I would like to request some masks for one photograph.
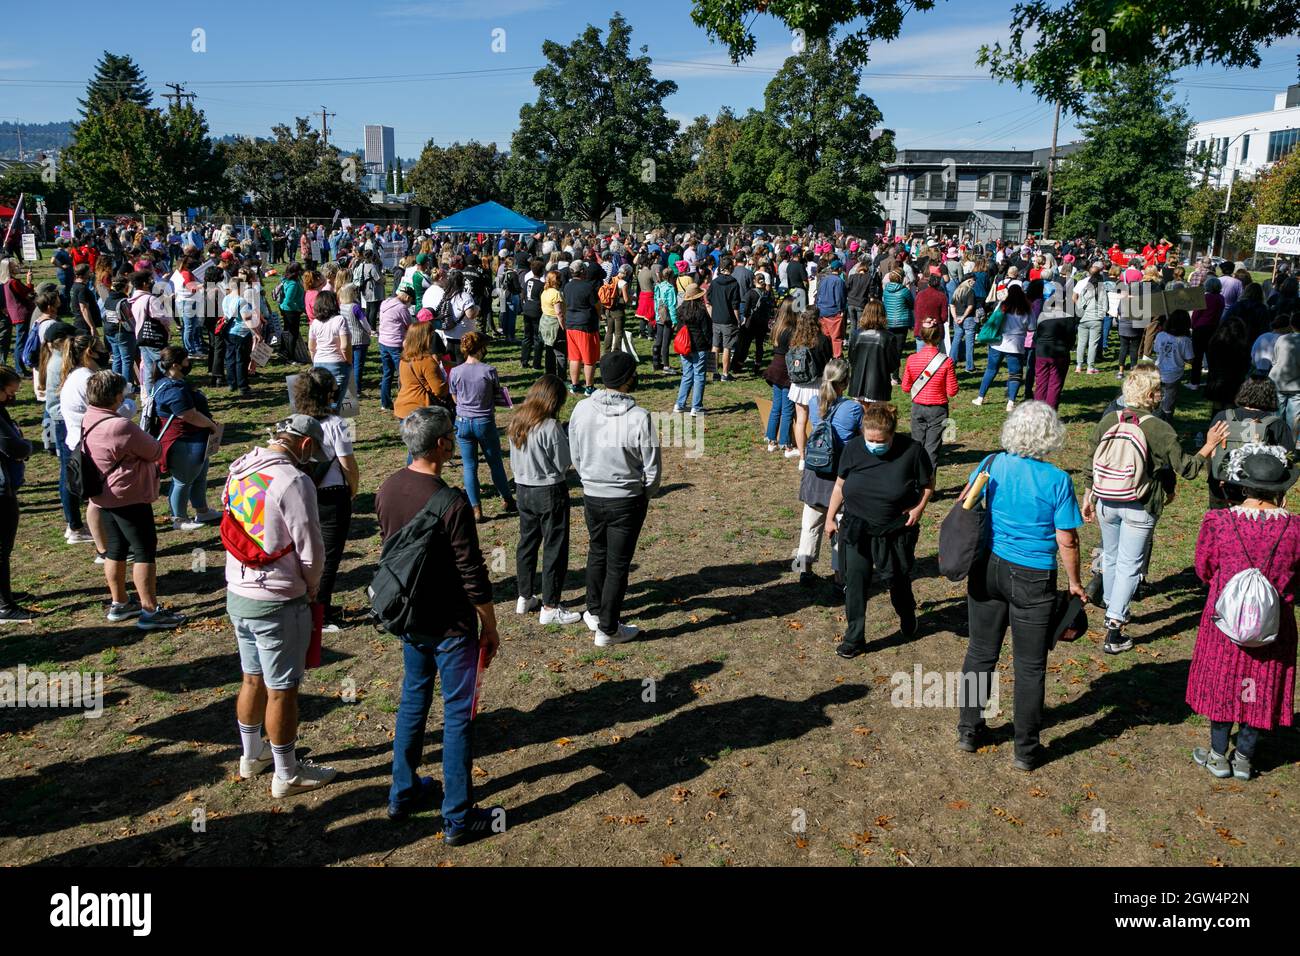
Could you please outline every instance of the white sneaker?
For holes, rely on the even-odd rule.
[[[1075,370],[1076,374],[1084,374],[1084,369],[1082,366],[1076,365]]]
[[[799,457],[799,453],[797,448],[792,447],[784,450],[783,456],[788,459]]]
[[[241,778],[250,779],[262,772],[273,763],[273,751],[268,739],[263,739],[261,754],[256,758],[249,758],[241,755],[239,773]]]
[[[1013,411],[1015,407],[1015,403],[1013,400],[1009,400],[1006,405],[1006,411],[1009,413]]]
[[[84,529],[73,531],[67,532],[66,540],[68,544],[76,544],[93,543],[93,536]]]
[[[800,456],[798,463],[798,470],[801,471],[805,469],[805,463],[804,459]]]
[[[577,612],[568,610],[562,607],[552,608],[543,607],[540,614],[540,624],[545,625],[557,624],[564,625],[570,625],[582,620],[583,616]]]
[[[768,441],[766,447],[767,453],[771,453],[777,451],[778,445],[774,442]]]
[[[206,527],[205,524],[194,518],[185,518],[173,517],[172,522],[173,530],[188,532],[193,531],[202,530]]]
[[[599,619],[589,611],[584,611],[582,615],[583,620],[591,631],[595,632],[599,632]]]
[[[977,406],[981,406],[984,404],[984,400],[983,396],[978,396],[972,400],[971,404]]]
[[[629,624],[620,624],[615,634],[608,635],[598,629],[595,635],[595,646],[602,647],[629,642],[635,639],[639,633],[639,628]]]
[[[319,788],[331,782],[337,775],[337,769],[315,764],[308,760],[300,760],[297,776],[287,780],[277,777],[272,780],[271,791],[272,797],[279,798]]]
[[[541,601],[538,596],[534,595],[530,597],[519,596],[517,600],[516,605],[516,614],[521,615],[535,611],[541,607]]]
[[[685,409],[679,406],[675,405],[672,410],[672,414],[679,415],[685,413]]]

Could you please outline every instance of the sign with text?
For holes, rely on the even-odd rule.
[[[25,233],[22,237],[22,258],[24,262],[31,262],[38,259],[36,236],[30,233]]]
[[[1300,225],[1261,225],[1257,226],[1254,251],[1283,255],[1300,255]]]

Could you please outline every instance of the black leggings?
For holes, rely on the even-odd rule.
[[[1142,336],[1124,336],[1120,335],[1119,369],[1123,371],[1133,368],[1139,360]]]
[[[155,562],[157,550],[157,534],[151,505],[140,503],[113,508],[102,508],[105,519],[103,526],[105,541],[105,559],[115,561],[124,561],[129,554],[136,564],[151,564]]]
[[[15,541],[19,518],[19,509],[16,494],[0,494],[0,609],[12,609],[15,603],[11,590],[11,557]]]
[[[318,489],[317,500],[321,530],[325,551],[325,560],[317,600],[330,612],[333,593],[339,566],[344,553],[349,532],[352,514],[352,499],[350,489],[346,485]]]

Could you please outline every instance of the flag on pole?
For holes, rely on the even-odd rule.
[[[18,227],[17,234],[21,236],[22,232],[22,224],[24,220],[23,209],[25,194],[20,195],[9,224],[6,230],[3,248],[8,249],[11,238],[15,231],[15,227]]]

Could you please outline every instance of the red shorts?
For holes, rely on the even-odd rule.
[[[566,330],[566,339],[568,350],[568,358],[570,362],[577,362],[582,365],[593,366],[597,365],[600,359],[601,339],[598,333],[575,330]]]

